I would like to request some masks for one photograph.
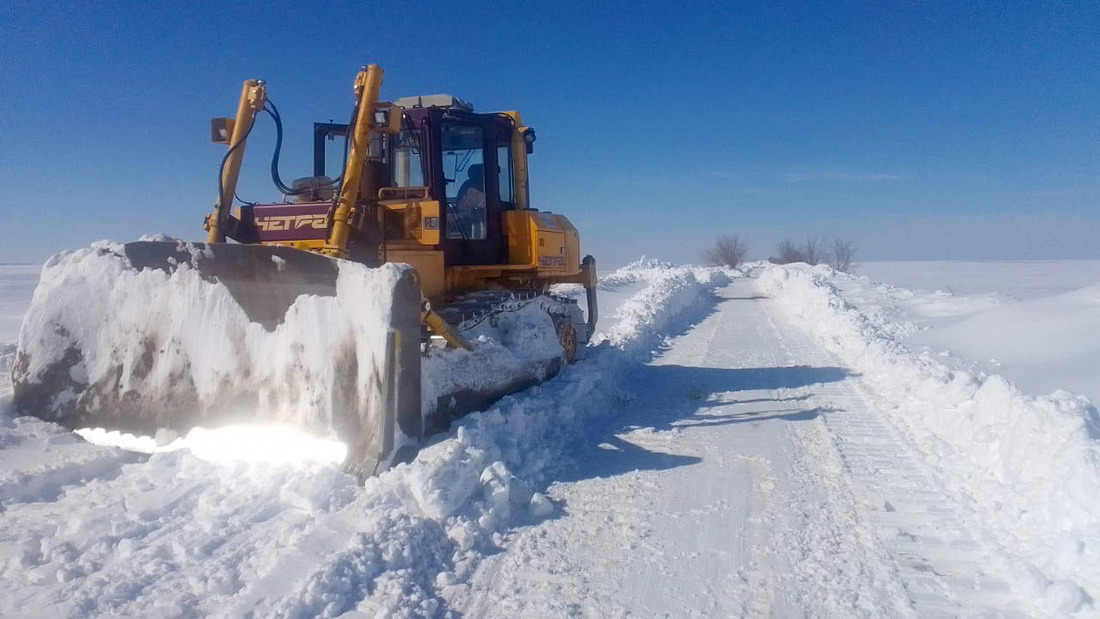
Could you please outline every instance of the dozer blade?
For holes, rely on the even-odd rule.
[[[290,425],[320,437],[338,439],[348,446],[347,468],[368,475],[388,465],[403,446],[412,446],[422,433],[420,410],[420,287],[414,270],[393,263],[374,268],[289,248],[246,245],[145,241],[122,245],[105,243],[55,256],[45,266],[21,332],[12,375],[16,411],[74,428],[99,427],[149,435],[164,427],[182,433],[192,428],[251,423]]]

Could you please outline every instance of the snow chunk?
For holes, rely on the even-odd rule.
[[[532,516],[538,518],[542,518],[551,515],[554,510],[553,503],[544,495],[540,493],[534,493],[529,503],[529,510]]]

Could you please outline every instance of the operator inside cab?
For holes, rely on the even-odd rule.
[[[470,164],[467,170],[467,179],[462,185],[457,195],[455,206],[457,224],[459,228],[458,234],[449,234],[449,236],[470,239],[485,239],[486,211],[486,197],[484,183],[484,168],[482,164]]]

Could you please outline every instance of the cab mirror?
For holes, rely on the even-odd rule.
[[[229,144],[235,122],[234,118],[211,118],[211,141],[214,143]]]
[[[526,154],[532,154],[534,149],[534,144],[536,140],[535,129],[528,127],[523,129],[523,137],[526,147]]]

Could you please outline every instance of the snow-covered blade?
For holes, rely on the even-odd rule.
[[[287,248],[144,241],[125,245],[100,243],[86,249],[56,255],[47,262],[23,324],[12,374],[15,410],[72,428],[99,427],[142,433],[246,423],[283,424],[348,445],[348,467],[368,473],[421,434],[419,372],[420,289],[412,270],[390,264],[376,269]]]

